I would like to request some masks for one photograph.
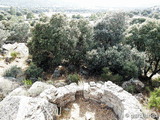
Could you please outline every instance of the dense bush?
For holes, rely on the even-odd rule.
[[[125,33],[125,41],[126,43],[131,45],[132,47],[136,47],[138,51],[141,51],[146,53],[146,57],[145,59],[146,65],[143,69],[142,75],[141,73],[141,78],[148,79],[148,80],[150,83],[152,82],[151,79],[153,76],[154,75],[160,71],[160,51],[159,53],[160,47],[160,34],[159,36],[160,28],[160,22],[159,20],[151,19],[147,19],[146,21],[141,23],[142,24],[134,24],[127,29]]]
[[[148,104],[150,108],[154,108],[155,110],[160,111],[160,88],[156,88],[152,93],[151,91],[151,95],[149,99],[149,104]]]
[[[145,67],[144,66],[144,62],[145,54],[141,52],[138,52],[134,47],[133,50],[130,46],[126,45],[116,45],[118,46],[109,47],[106,51],[103,49],[97,49],[89,51],[86,56],[86,65],[87,67],[92,73],[96,71],[97,73],[101,73],[103,67],[108,67],[113,73],[114,74],[118,74],[121,76],[123,76],[124,80],[128,80],[133,77],[137,78],[140,73],[141,75],[141,68]]]
[[[132,94],[137,93],[135,85],[130,85],[126,87],[125,90]]]
[[[20,68],[16,66],[12,66],[12,67],[5,71],[3,74],[4,77],[14,77],[15,78],[19,76],[16,76],[22,73],[22,72],[21,68]]]
[[[33,56],[33,62],[38,66],[44,69],[45,70],[52,69],[57,66],[61,64],[65,61],[66,63],[66,61],[71,64],[80,65],[84,59],[85,54],[88,46],[91,42],[92,30],[87,21],[83,20],[75,20],[69,21],[67,17],[64,15],[57,14],[53,15],[49,23],[38,24],[34,27],[33,32],[33,36],[32,41],[28,44],[30,52]]]
[[[95,74],[100,74],[102,70],[103,67],[106,67],[108,62],[106,58],[105,50],[102,48],[103,49],[99,48],[97,49],[92,49],[92,50],[87,52],[86,57],[85,64],[90,72],[90,73]]]
[[[23,80],[22,83],[26,86],[31,86],[33,84],[32,80],[26,79],[27,80]]]
[[[68,83],[77,83],[77,85],[80,79],[79,75],[77,74],[71,74],[69,75],[68,75],[67,79]]]
[[[142,17],[138,17],[140,18],[133,18],[130,23],[130,25],[136,24],[140,24],[146,21],[146,18]]]
[[[35,82],[39,77],[42,77],[42,74],[43,70],[35,65],[36,64],[31,64],[27,70],[25,71],[26,79],[30,79],[33,81],[31,82]]]
[[[17,23],[13,24],[10,30],[11,32],[10,31],[11,35],[8,37],[7,41],[18,42],[27,42],[29,37],[30,31],[30,25],[27,23]]]
[[[129,46],[125,45],[120,45],[112,47],[111,47],[107,50],[106,51],[106,57],[108,61],[108,66],[114,73],[118,73],[119,75],[123,76],[123,78],[128,80],[129,79],[138,77],[138,76],[141,72],[141,68],[144,67],[144,60],[145,54],[140,52],[134,48],[133,49]]]
[[[71,28],[70,32],[71,42],[73,43],[71,47],[73,48],[71,50],[68,57],[69,63],[79,67],[81,65],[84,63],[86,52],[92,47],[93,43],[92,37],[93,35],[92,27],[89,25],[89,21],[82,19],[78,19],[80,20],[74,20],[70,21],[70,30]]]
[[[94,26],[94,39],[97,44],[95,45],[103,48],[106,50],[109,46],[113,46],[120,42],[123,38],[123,34],[125,27],[125,14],[123,13],[118,13],[114,12],[116,13],[110,13],[106,14],[106,16]]]
[[[9,33],[9,32],[3,24],[4,23],[0,22],[0,48],[2,46],[10,34]]]
[[[121,85],[123,77],[117,74],[113,74],[109,69],[110,68],[104,67],[103,70],[103,74],[102,72],[101,76],[104,81],[112,81],[114,83]]]

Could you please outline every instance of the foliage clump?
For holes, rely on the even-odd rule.
[[[17,78],[19,74],[20,74],[22,73],[22,69],[21,68],[16,66],[13,66],[7,70],[3,73],[3,77],[12,77]]]
[[[148,104],[150,108],[154,108],[155,110],[160,111],[160,88],[156,88],[152,93],[151,91],[151,95],[149,99],[149,103]]]
[[[132,25],[126,30],[125,35],[125,43],[129,44],[134,48],[141,52],[145,52],[146,56],[145,61],[144,61],[146,64],[144,68],[142,69],[142,73],[140,77],[146,79],[148,79],[150,83],[152,82],[151,79],[154,75],[160,71],[160,51],[159,53],[160,47],[160,34],[159,36],[160,28],[160,22],[159,20],[151,19],[147,19],[146,21],[139,24],[134,24]]]
[[[92,30],[90,26],[88,21],[82,19],[69,21],[67,17],[64,15],[58,14],[54,14],[48,23],[40,23],[35,26],[33,30],[33,37],[30,43],[28,44],[30,52],[33,56],[33,62],[38,66],[44,69],[45,70],[52,69],[61,64],[65,62],[63,61],[70,63],[70,64],[74,64],[78,66],[81,64],[84,59],[85,54],[87,50],[87,47],[91,44]]]
[[[21,53],[17,52],[13,51],[15,52],[11,52],[10,54],[13,60],[18,57],[18,55]]]
[[[26,86],[31,86],[33,84],[32,80],[26,79],[27,80],[23,80],[22,83]]]
[[[68,83],[77,83],[77,85],[80,79],[80,76],[77,74],[71,74],[69,75],[68,75],[67,79]]]
[[[112,82],[120,85],[122,81],[123,77],[118,74],[114,74],[108,69],[110,68],[104,67],[103,70],[103,74],[102,72],[101,76],[104,81],[112,81]]]
[[[31,82],[35,82],[38,78],[42,77],[42,75],[43,69],[42,69],[38,67],[34,64],[31,64],[27,70],[25,71],[26,79],[29,79],[33,81]]]

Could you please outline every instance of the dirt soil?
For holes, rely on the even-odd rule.
[[[77,97],[76,101],[72,103],[67,104],[63,109],[62,107],[61,117],[60,115],[58,119],[57,117],[57,120],[118,120],[117,117],[112,110],[113,109],[111,109],[106,106],[90,100],[86,100],[82,97]]]

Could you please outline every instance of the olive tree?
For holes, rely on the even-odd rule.
[[[94,38],[96,43],[97,41],[97,46],[102,47],[104,47],[104,49],[107,49],[107,47],[115,45],[120,42],[123,38],[123,34],[125,26],[125,14],[123,13],[111,13],[109,14],[108,14],[94,26]]]
[[[69,56],[69,60],[70,64],[76,65],[78,67],[82,64],[83,64],[85,57],[86,53],[91,47],[93,43],[92,39],[93,33],[92,27],[93,26],[89,25],[89,21],[82,19],[77,19],[79,20],[74,20],[70,21],[70,34],[71,40],[73,44],[72,43],[72,48],[70,53]]]
[[[40,23],[35,26],[32,33],[33,33],[33,37],[29,45],[30,52],[33,56],[33,60],[37,65],[45,70],[52,69],[56,66],[66,61],[71,64],[80,65],[82,60],[83,60],[87,49],[86,48],[88,44],[91,44],[87,41],[89,41],[91,37],[90,27],[88,25],[89,23],[84,20],[79,20],[69,21],[69,19],[64,15],[58,14],[54,14],[56,15],[53,15],[49,23]]]
[[[32,32],[33,35],[32,40],[29,44],[29,48],[30,52],[33,57],[33,62],[37,63],[35,64],[37,65],[45,70],[49,69],[55,66],[60,64],[65,57],[65,56],[70,49],[69,48],[70,46],[68,40],[69,42],[69,27],[67,26],[67,22],[69,22],[65,20],[68,18],[64,15],[56,14],[57,15],[53,15],[49,23],[43,23],[45,24],[40,23],[35,26]]]
[[[136,78],[142,73],[141,68],[144,67],[144,59],[145,55],[143,52],[139,52],[136,48],[131,48],[131,46],[127,45],[115,45],[117,46],[110,47],[106,50],[105,50],[102,48],[94,49],[90,51],[87,52],[86,57],[86,65],[89,69],[90,67],[91,72],[94,72],[101,73],[101,72],[104,67],[108,67],[114,74],[118,74],[122,76],[123,78],[123,80],[128,80],[133,77]]]
[[[145,52],[147,56],[145,62],[147,63],[145,67],[144,68],[143,73],[140,78],[148,79],[150,81],[153,76],[154,75],[159,72],[160,72],[160,33],[160,21],[153,19],[149,19],[147,20],[141,24],[135,24],[131,26],[126,30],[126,34],[125,39],[126,37],[126,43],[130,44],[132,47],[136,47],[139,51],[141,51]]]

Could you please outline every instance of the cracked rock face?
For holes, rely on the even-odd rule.
[[[24,97],[13,96],[15,97],[8,97],[1,102],[0,105],[0,120],[53,120],[53,116],[56,115],[57,111],[57,106],[48,102],[47,100],[39,98]]]
[[[18,96],[18,92],[13,94],[17,96],[9,96],[5,98],[1,103],[0,101],[0,120],[10,120],[10,116],[13,120],[53,120],[53,116],[58,114],[57,113],[57,106],[62,107],[71,102],[75,101],[77,93],[81,93],[83,95],[84,99],[92,100],[98,102],[98,103],[102,103],[111,108],[112,108],[120,120],[145,120],[143,116],[143,114],[141,110],[141,106],[137,99],[129,93],[124,90],[120,87],[116,85],[109,81],[108,82],[102,83],[98,83],[92,82],[88,83],[84,83],[81,85],[77,85],[76,83],[72,83],[72,84],[57,88],[53,86],[46,87],[44,87],[48,85],[37,83],[39,84],[35,83],[32,85],[34,86],[38,85],[38,88],[43,88],[43,90],[39,91],[38,92],[37,96],[32,97]],[[27,92],[31,91],[29,89]]]

